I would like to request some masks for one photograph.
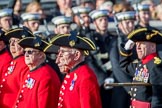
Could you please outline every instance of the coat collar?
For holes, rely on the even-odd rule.
[[[157,53],[153,53],[148,55],[140,61],[142,61],[142,64],[146,64],[147,63],[155,57],[157,56]]]

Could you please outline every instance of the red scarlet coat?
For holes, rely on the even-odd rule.
[[[0,88],[1,93],[0,96],[1,97],[0,100],[0,108],[11,108],[13,105],[16,99],[18,92],[20,88],[20,83],[21,81],[28,69],[27,65],[26,65],[24,60],[24,56],[20,55],[22,56],[19,56],[15,58],[10,62],[9,67],[8,67],[6,72],[4,73],[2,73],[2,78],[1,83],[0,85],[4,87]]]
[[[59,99],[58,108],[101,108],[101,102],[99,92],[99,85],[98,85],[96,77],[92,70],[86,65],[80,65],[75,69],[65,76],[62,86],[61,86]]]
[[[4,50],[0,51],[0,80],[2,76],[2,73],[6,72],[9,64],[10,64],[11,59],[12,61],[12,56],[11,55],[7,49],[2,49]]]
[[[21,108],[56,108],[57,106],[59,94],[59,90],[61,85],[59,78],[56,73],[50,66],[46,64],[43,64],[41,65],[35,69],[31,71],[29,71],[24,79],[22,85],[21,83],[21,88],[18,95],[16,102],[14,106],[14,108],[16,107]]]

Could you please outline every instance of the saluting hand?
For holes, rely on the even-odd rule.
[[[135,44],[135,42],[133,42],[133,41],[129,39],[126,43],[124,48],[126,49],[124,50],[129,50],[133,49],[133,48]]]

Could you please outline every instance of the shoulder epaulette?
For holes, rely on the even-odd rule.
[[[154,63],[156,64],[160,64],[161,63],[161,59],[158,57],[154,57]]]

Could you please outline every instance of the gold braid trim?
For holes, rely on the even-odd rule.
[[[132,38],[135,34],[141,32],[142,31],[146,31],[148,29],[146,28],[142,28],[135,30],[130,33],[127,37],[128,39]]]
[[[132,53],[128,54],[124,53],[121,51],[120,50],[120,54],[123,56],[127,57],[132,55]]]

